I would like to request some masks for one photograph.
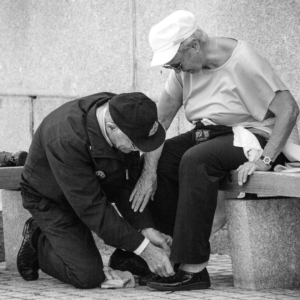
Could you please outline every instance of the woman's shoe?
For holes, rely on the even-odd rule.
[[[175,275],[168,277],[164,277],[154,278],[148,281],[147,286],[152,289],[163,291],[177,291],[192,290],[207,289],[211,286],[209,275],[205,267],[201,272],[195,273],[188,272],[180,269],[177,271]]]
[[[145,276],[139,278],[138,282],[140,286],[146,286],[148,282],[149,281],[154,280],[158,280],[162,277],[158,275],[151,272],[149,275]],[[179,263],[180,264],[175,263],[173,268],[175,272],[177,272],[181,264]]]

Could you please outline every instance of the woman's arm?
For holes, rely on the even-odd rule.
[[[269,110],[274,113],[275,117],[275,124],[270,137],[263,151],[263,156],[270,157],[273,162],[282,150],[296,122],[299,112],[299,108],[295,100],[289,91],[277,91],[276,94],[269,107]],[[272,167],[266,164],[261,160],[251,162],[247,162],[243,165],[238,168],[238,179],[240,186],[247,181],[247,176],[252,174],[255,171],[267,171]]]
[[[156,171],[158,163],[164,145],[154,151],[150,152],[144,154],[144,165],[142,173],[130,197],[130,202],[132,202],[132,209],[137,210],[143,211],[151,197],[152,201],[156,190]],[[167,130],[178,111],[182,105],[182,102],[173,98],[164,90],[161,96],[160,100],[158,104],[158,118],[161,123],[167,132]]]
[[[271,135],[268,142],[264,148],[263,155],[270,157],[274,161],[282,150],[296,122],[299,112],[299,108],[295,100],[289,91],[281,91],[277,92],[269,107],[269,110],[274,113],[276,118],[274,127]]]

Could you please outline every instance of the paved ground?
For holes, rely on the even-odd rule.
[[[121,299],[133,300],[170,299],[177,299],[189,300],[194,299],[217,300],[235,300],[239,299],[256,300],[262,299],[267,300],[273,299],[284,300],[293,300],[300,299],[300,290],[272,290],[254,291],[237,289],[233,287],[233,278],[232,274],[231,261],[229,255],[212,255],[210,264],[208,269],[211,276],[212,286],[209,290],[200,291],[178,292],[170,293],[153,291],[149,290],[145,287],[139,287],[127,289],[109,290],[100,289],[86,290],[78,290],[69,285],[60,282],[44,274],[40,274],[40,280],[33,282],[26,282],[19,276],[17,272],[6,271],[4,262],[0,264],[0,300],[13,299],[36,300],[40,299],[57,300],[98,299],[110,300]],[[104,264],[108,261],[110,250],[106,248],[102,253]]]

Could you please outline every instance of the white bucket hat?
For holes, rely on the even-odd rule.
[[[157,24],[152,27],[149,34],[149,42],[152,49],[154,53],[152,61],[150,66],[157,66],[165,64],[173,59],[177,52],[180,46],[180,43],[189,37],[195,32],[197,27],[195,15],[187,11],[180,10],[173,13]]]

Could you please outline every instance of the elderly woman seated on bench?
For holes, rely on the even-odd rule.
[[[154,193],[155,205],[169,208],[166,213],[153,217],[161,220],[163,232],[170,233],[174,226],[173,241],[170,258],[172,262],[180,264],[180,268],[173,277],[166,278],[153,278],[148,281],[148,286],[158,290],[171,290],[204,289],[210,286],[209,276],[206,269],[210,254],[209,240],[216,208],[219,183],[231,170],[238,169],[239,184],[243,185],[254,171],[270,171],[277,163],[283,163],[288,159],[282,152],[292,131],[297,135],[295,124],[299,111],[298,105],[285,84],[274,71],[267,59],[246,42],[230,38],[210,36],[197,26],[196,18],[192,13],[185,11],[176,11],[150,29],[149,41],[153,51],[153,58],[151,66],[161,66],[171,70],[158,105],[159,119],[167,130],[179,109],[183,106],[188,120],[196,126],[193,130],[168,140],[158,150],[146,154],[143,172],[131,196],[133,209],[142,211]]]

